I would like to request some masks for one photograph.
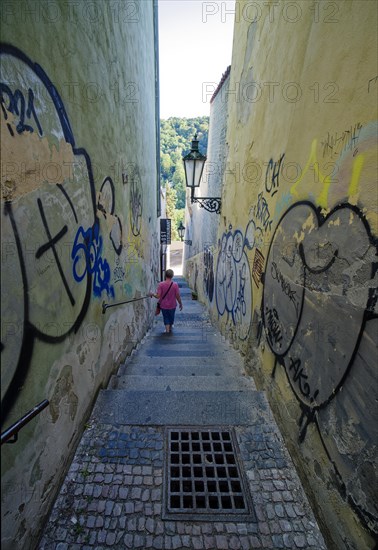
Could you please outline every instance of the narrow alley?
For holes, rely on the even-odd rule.
[[[1,264],[1,550],[207,549],[377,550],[378,530],[378,375],[378,196],[377,192],[378,80],[378,3],[371,0],[4,0],[0,1]],[[184,309],[177,308],[173,334],[165,336],[162,315],[155,317],[157,295],[172,316],[176,298],[159,292],[171,274],[180,283]]]
[[[241,357],[210,323],[202,305],[191,297],[191,291],[183,278],[177,278],[183,299],[184,311],[177,314],[174,332],[169,336],[162,335],[162,321],[159,317],[150,332],[111,380],[108,389],[101,391],[90,419],[45,529],[38,550],[141,549],[234,549],[283,548],[320,550],[326,547],[264,394],[256,390],[253,380],[245,375]]]

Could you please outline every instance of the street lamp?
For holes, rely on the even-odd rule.
[[[194,190],[199,187],[203,171],[204,165],[206,161],[206,157],[199,152],[198,146],[197,133],[192,141],[192,142],[191,150],[187,155],[183,157],[184,166],[185,170],[186,186],[191,188],[191,203],[198,203],[200,207],[210,212],[220,214],[221,208],[221,197],[194,197]]]
[[[190,240],[185,240],[183,239],[185,230],[185,226],[183,224],[181,220],[180,223],[178,227],[177,228],[181,242],[185,242],[184,243],[189,245],[190,246],[192,245],[192,241]]]

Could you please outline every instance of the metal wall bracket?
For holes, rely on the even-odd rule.
[[[207,211],[213,213],[220,214],[221,212],[221,198],[219,197],[192,197],[191,202],[194,203],[198,203],[200,207],[205,209]]]

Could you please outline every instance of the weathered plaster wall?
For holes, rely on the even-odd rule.
[[[184,264],[186,268],[186,277],[192,281],[192,289],[197,293],[200,300],[204,301],[213,300],[214,292],[214,267],[213,260],[217,242],[217,236],[219,221],[219,214],[209,212],[196,203],[190,204],[190,191],[187,189],[187,205],[185,224],[186,230],[186,238],[192,240],[192,245],[184,244]],[[196,197],[221,197],[222,191],[223,174],[226,167],[227,151],[226,142],[228,102],[228,91],[230,79],[230,68],[228,66],[211,99],[208,145],[208,150],[204,151],[199,142],[199,147],[202,154],[206,154],[207,157],[200,186],[195,192]]]
[[[2,2],[1,95],[1,210],[2,236],[1,335],[2,346],[1,369],[2,429],[7,427],[43,399],[49,399],[50,406],[21,431],[17,444],[2,446],[2,549],[32,548],[98,391],[145,333],[153,318],[150,300],[136,302],[102,311],[102,302],[109,304],[143,296],[156,285],[159,273],[159,255],[157,227],[154,15],[153,2],[19,2]]]
[[[214,259],[215,279],[214,299],[206,302],[219,326],[245,355],[250,371],[268,395],[332,549],[372,550],[378,529],[377,487],[377,264],[377,66],[377,3],[353,1],[237,3],[231,76],[227,141],[229,149],[228,168],[225,173],[218,251]],[[200,266],[202,259],[200,255],[191,262]]]

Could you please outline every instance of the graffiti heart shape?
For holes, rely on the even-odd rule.
[[[372,263],[376,252],[368,224],[359,209],[350,205],[339,205],[325,217],[309,202],[300,202],[291,206],[281,218],[274,233],[267,258],[263,299],[263,317],[266,336],[271,350],[285,367],[290,384],[300,401],[311,408],[317,408],[329,402],[340,388],[357,350],[363,329],[366,309],[368,302]]]
[[[236,328],[238,336],[241,340],[246,340],[250,329],[252,305],[252,294],[250,270],[247,256],[245,252],[245,248],[248,244],[244,235],[240,230],[236,230],[232,233],[231,229],[223,235],[219,245],[219,251],[217,263],[215,296],[218,313],[222,316],[227,312]]]

